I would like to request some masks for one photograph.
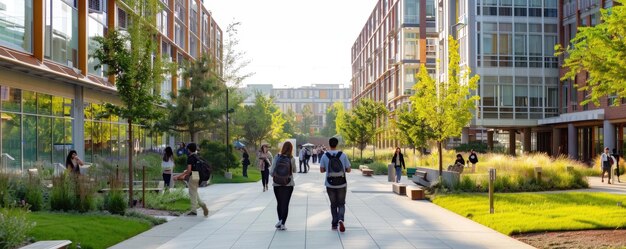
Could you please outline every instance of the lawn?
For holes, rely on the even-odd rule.
[[[112,215],[96,214],[55,213],[46,212],[34,212],[27,215],[29,221],[36,222],[36,227],[28,234],[37,241],[44,240],[71,240],[75,248],[79,243],[82,248],[107,248],[151,228],[151,226],[147,221],[131,218]]]
[[[213,174],[211,181],[212,184],[227,183],[238,183],[255,182],[261,180],[261,173],[255,165],[250,165],[247,170],[248,178],[242,176],[242,167],[231,169],[229,170],[233,175],[232,179],[226,179],[223,174]]]
[[[488,194],[461,194],[439,195],[432,200],[436,204],[507,235],[533,232],[601,229],[614,229],[626,227],[626,208],[617,206],[617,201],[626,204],[626,195],[620,195],[600,193],[509,193],[505,194],[496,194],[494,200],[495,214],[489,214],[489,207]]]

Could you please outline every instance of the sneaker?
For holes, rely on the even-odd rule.
[[[186,214],[188,216],[197,216],[197,215],[196,211],[191,211]]]
[[[339,231],[341,232],[345,232],[345,228],[344,223],[341,219],[338,223],[339,223]]]
[[[275,228],[279,229],[282,225],[282,220],[280,220],[275,224]]]
[[[287,230],[286,226],[284,224],[281,224],[280,228],[279,226],[279,230]]]
[[[201,206],[203,210],[204,217],[208,217],[209,211],[209,210],[206,204],[205,204]]]

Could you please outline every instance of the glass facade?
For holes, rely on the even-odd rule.
[[[32,52],[32,37],[33,33],[32,28],[32,21],[33,17],[32,12],[33,4],[32,0],[0,0],[0,45],[9,47],[14,49],[28,52]]]
[[[45,57],[59,63],[70,66],[76,66],[78,58],[78,10],[73,6],[68,5],[64,0],[46,0],[46,10],[45,45]]]
[[[100,37],[104,36],[105,29],[105,25],[96,19],[89,16],[88,21],[88,53],[91,55],[98,49],[99,49],[99,45],[95,39],[96,37]],[[96,67],[100,62],[96,58],[89,56],[88,61],[88,73],[94,75],[103,77],[103,70],[102,66]]]
[[[404,0],[404,23],[407,24],[419,24],[419,14],[420,12],[419,7],[420,1],[418,0]]]

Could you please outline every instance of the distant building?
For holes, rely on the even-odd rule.
[[[312,125],[313,131],[318,131],[326,125],[326,110],[337,101],[343,103],[345,109],[351,109],[351,88],[345,88],[338,84],[318,84],[297,88],[275,88],[270,84],[250,84],[242,90],[248,95],[244,102],[245,106],[254,104],[256,93],[261,93],[267,96],[272,96],[276,105],[285,113],[291,110],[295,112],[297,120],[301,120],[302,116],[301,114],[304,107],[309,105],[315,117]]]

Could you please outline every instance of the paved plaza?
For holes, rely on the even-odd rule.
[[[291,201],[286,231],[277,231],[273,226],[277,222],[276,203],[273,191],[262,192],[261,183],[233,184],[219,184],[200,189],[200,194],[210,207],[210,217],[179,217],[114,246],[113,248],[159,248],[163,249],[198,248],[390,248],[396,249],[405,248],[532,248],[532,247],[449,211],[427,201],[411,201],[407,197],[393,194],[386,176],[364,177],[357,169],[348,175],[349,180],[346,209],[346,232],[342,233],[331,230],[331,218],[328,197],[323,186],[324,176],[320,174],[317,165],[313,165],[309,174],[297,174],[295,180],[296,186]],[[412,184],[407,179],[403,179],[403,183]]]

